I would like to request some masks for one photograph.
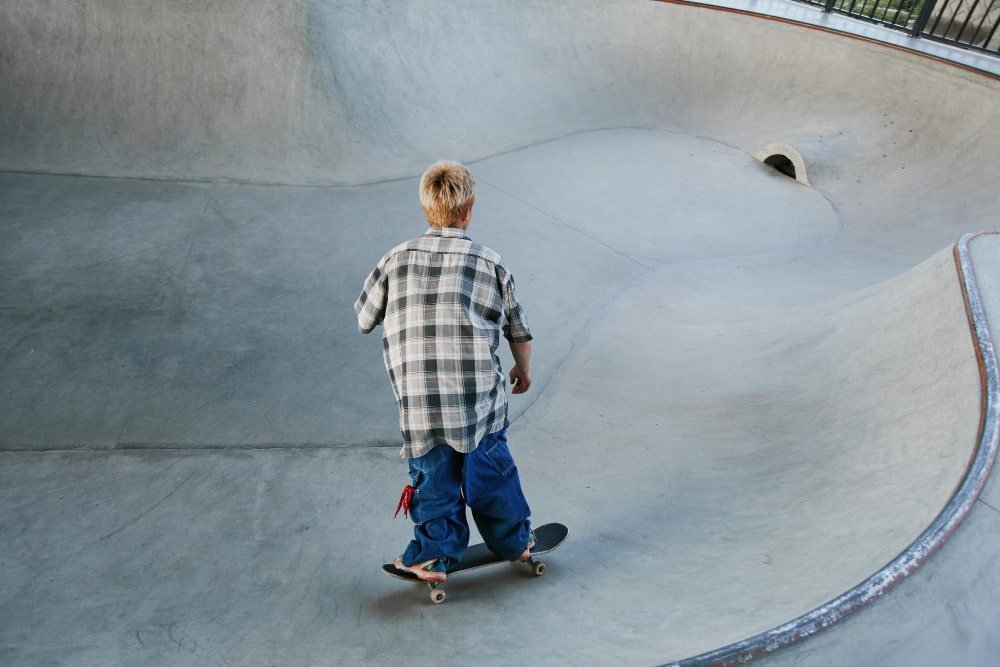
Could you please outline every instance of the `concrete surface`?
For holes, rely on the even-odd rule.
[[[0,372],[0,534],[0,661],[9,664],[245,665],[503,663],[653,664],[690,657],[791,620],[859,583],[910,544],[943,507],[961,480],[978,437],[982,388],[951,245],[962,233],[996,225],[999,80],[915,55],[788,24],[664,3],[539,2],[521,6],[434,2],[214,3],[211,11],[180,3],[3,4],[0,132]],[[512,444],[537,521],[565,521],[572,535],[537,582],[502,568],[453,582],[443,607],[377,571],[403,547],[410,527],[390,517],[405,477],[379,339],[357,335],[351,305],[365,272],[389,246],[423,231],[415,180],[427,162],[446,156],[470,161],[481,185],[471,234],[501,252],[514,270],[536,339],[533,391],[513,401]],[[999,583],[991,565],[1000,548],[995,479],[951,544],[897,591],[839,625],[767,659],[780,664],[992,664],[1000,636]],[[812,189],[753,160],[754,150],[780,141],[796,146],[806,162]],[[997,285],[995,245],[975,245],[986,284]]]

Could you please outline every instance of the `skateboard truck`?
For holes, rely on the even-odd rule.
[[[535,576],[541,576],[545,573],[546,569],[546,564],[542,561],[535,561],[530,555],[527,560],[523,562],[530,565]]]

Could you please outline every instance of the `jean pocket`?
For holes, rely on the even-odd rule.
[[[447,445],[437,445],[424,455],[416,458],[410,459],[410,465],[411,475],[416,470],[426,475],[432,473],[448,459]]]
[[[491,464],[502,477],[507,477],[515,467],[514,461],[508,447],[505,442],[501,440],[485,452],[486,456],[489,460]]]

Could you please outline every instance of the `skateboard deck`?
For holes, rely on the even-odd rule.
[[[546,569],[545,563],[536,559],[537,556],[553,551],[565,540],[568,534],[568,527],[558,523],[549,523],[534,529],[536,544],[531,553],[531,558],[525,563],[531,566],[533,573],[537,576],[543,575]],[[459,562],[446,570],[449,578],[461,572],[502,563],[515,562],[504,559],[492,551],[482,542],[468,548]],[[439,583],[425,582],[412,574],[398,571],[392,563],[382,565],[382,570],[390,576],[407,581],[427,585],[431,590],[431,600],[436,603],[442,603],[446,596]]]

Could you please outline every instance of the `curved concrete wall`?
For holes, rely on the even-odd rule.
[[[207,10],[189,4],[100,0],[84,4],[62,2],[8,3],[2,10],[3,63],[0,85],[8,93],[0,103],[0,166],[5,169],[195,180],[212,179],[292,183],[354,183],[413,175],[441,153],[469,160],[580,130],[633,125],[676,129],[712,137],[752,151],[776,140],[802,144],[820,182],[848,181],[852,190],[871,188],[870,177],[880,173],[879,191],[912,179],[913,170],[931,171],[943,180],[986,179],[963,159],[969,149],[998,150],[991,124],[998,99],[997,83],[923,58],[827,34],[747,17],[661,3],[546,2],[523,5],[425,2],[219,2]],[[928,99],[936,100],[934,115],[923,113]]]
[[[455,640],[448,655],[503,654],[513,634],[577,663],[683,658],[776,627],[848,591],[919,536],[953,492],[975,443],[980,379],[949,246],[963,231],[994,224],[1000,200],[995,166],[1000,140],[992,125],[1000,99],[999,81],[877,45],[751,17],[668,4],[551,1],[542,3],[385,2],[247,3],[56,2],[7,4],[0,10],[0,86],[0,158],[3,168],[163,179],[315,184],[358,183],[413,175],[442,154],[472,161],[481,184],[475,233],[511,261],[537,337],[536,391],[517,406],[511,432],[533,505],[575,531],[552,574],[533,589],[478,582],[518,610],[544,601],[560,628],[521,614]],[[357,336],[350,306],[362,275],[386,248],[420,229],[414,179],[355,187],[279,187],[3,174],[0,236],[2,437],[5,485],[20,539],[0,545],[16,607],[0,609],[12,649],[29,660],[161,665],[183,645],[198,662],[213,650],[237,662],[430,661],[441,656],[439,637],[468,615],[468,607],[446,606],[403,644],[391,640],[408,595],[371,568],[339,578],[329,563],[377,562],[406,528],[388,521],[384,495],[405,475],[393,451],[399,435],[376,339]],[[778,176],[748,156],[758,148],[782,141],[801,152],[815,190]],[[623,562],[630,569],[592,578],[594,563]]]

